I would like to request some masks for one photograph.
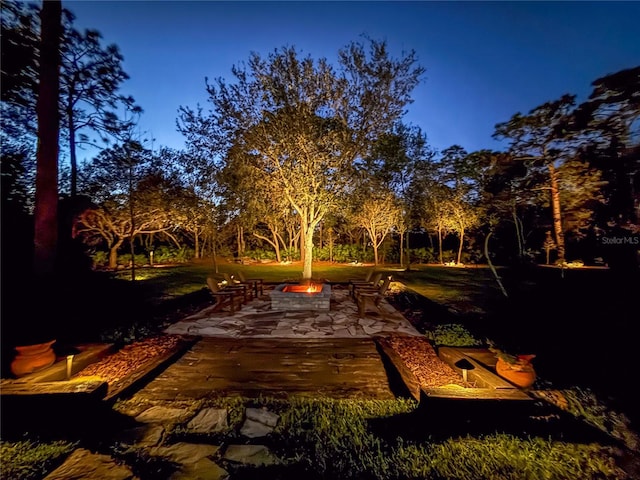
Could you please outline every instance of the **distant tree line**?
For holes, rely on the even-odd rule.
[[[293,47],[277,49],[265,57],[252,53],[246,66],[232,68],[232,81],[220,78],[206,84],[211,108],[181,106],[176,124],[187,140],[183,151],[162,147],[152,150],[135,128],[142,111],[132,98],[120,92],[128,77],[122,68],[122,56],[115,45],[104,45],[98,31],[76,31],[71,12],[63,11],[58,104],[61,151],[59,182],[59,262],[65,265],[92,255],[114,269],[125,252],[133,269],[140,260],[153,262],[154,252],[173,250],[183,259],[215,256],[269,258],[279,261],[302,259],[305,277],[312,277],[312,260],[392,262],[410,266],[411,262],[461,263],[494,261],[503,264],[602,259],[612,265],[637,265],[637,246],[608,248],[603,238],[629,238],[640,233],[640,128],[640,67],[633,67],[594,80],[590,97],[580,104],[570,93],[512,117],[495,126],[495,137],[509,143],[503,151],[467,151],[459,144],[436,152],[419,126],[403,123],[404,112],[424,71],[413,51],[394,58],[385,42],[369,39],[349,44],[339,51],[337,64],[303,55]],[[36,111],[41,57],[39,7],[2,0],[2,259],[32,255],[26,245],[32,246],[37,139]],[[97,155],[82,164],[76,151],[87,143],[101,148]]]

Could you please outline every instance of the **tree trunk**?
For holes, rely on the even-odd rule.
[[[488,244],[489,246],[489,239],[493,233],[491,232],[485,237],[484,250],[485,255],[488,264],[501,290],[502,294],[506,297],[508,297],[507,291],[504,287],[498,274],[490,258]]]
[[[120,241],[114,245],[110,247],[109,252],[109,268],[113,270],[117,269],[117,264],[118,250],[122,243],[122,241]]]
[[[39,84],[37,104],[38,136],[36,182],[34,221],[34,273],[39,276],[46,276],[54,272],[57,255],[58,231],[58,174],[59,128],[58,100],[59,92],[60,45],[62,32],[61,23],[61,0],[43,1],[41,13],[41,39]]]
[[[77,194],[77,157],[75,135],[75,124],[73,115],[72,100],[72,92],[69,92],[69,97],[68,102],[69,106],[67,112],[68,120],[69,142],[70,168],[70,195],[73,199]]]
[[[307,236],[307,229],[308,227],[306,218],[306,212],[300,212],[300,253],[301,261],[303,265],[303,271],[306,271],[307,257],[307,243],[308,245]],[[309,265],[311,265],[312,257],[309,257]],[[309,272],[311,272],[311,266],[309,266]],[[310,234],[313,235],[313,232]],[[312,240],[310,243],[312,244]],[[311,278],[310,276],[307,278]],[[312,245],[311,250],[312,252]]]
[[[407,271],[410,271],[411,264],[410,253],[410,233],[408,230],[406,233],[406,251]]]
[[[376,242],[377,241],[372,241],[372,244],[374,256],[374,264],[377,266],[379,264],[378,257],[378,246]]]
[[[457,260],[457,264],[460,264],[461,262],[461,256],[463,247],[464,235],[465,230],[466,229],[462,228],[460,234],[460,243],[459,247]]]
[[[280,263],[281,261],[281,256],[279,240],[277,234],[273,229],[272,231],[273,241],[273,245],[275,250],[276,258],[277,262]]]
[[[512,213],[513,220],[514,222],[517,239],[518,249],[518,257],[522,259],[523,253],[523,247],[522,236],[520,230],[519,219],[518,221],[517,213],[514,206]]]
[[[243,227],[238,225],[237,230],[237,253],[239,261],[244,255],[244,244],[245,244],[243,236]]]
[[[333,262],[333,231],[331,228],[329,231],[329,258],[330,262]]]
[[[301,252],[304,258],[303,263],[303,280],[310,280],[312,277],[312,263],[313,241],[313,229],[309,226],[305,228],[305,234],[303,238],[304,242],[303,248]]]
[[[400,231],[400,267],[404,266],[403,265],[404,257],[403,255],[404,251],[404,233]]]
[[[441,265],[445,263],[443,262],[442,245],[442,229],[439,225],[438,230],[438,235],[439,255],[439,261]]]
[[[197,225],[194,229],[194,253],[195,259],[199,259],[201,256],[200,257],[199,244],[199,228]]]
[[[565,248],[564,235],[562,227],[562,221],[560,203],[560,195],[557,174],[557,172],[551,162],[548,166],[550,177],[551,197],[554,231],[556,239],[556,246],[559,263],[564,263],[565,259]]]

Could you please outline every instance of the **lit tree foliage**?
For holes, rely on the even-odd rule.
[[[384,241],[387,236],[398,224],[402,217],[402,209],[396,197],[391,191],[376,190],[366,192],[357,204],[353,215],[354,219],[360,226],[366,230],[370,238],[374,254],[374,261],[377,266],[379,262],[378,250],[380,246]]]
[[[206,116],[200,109],[181,108],[179,125],[191,147],[198,147],[227,162],[233,162],[236,156],[243,158],[250,153],[258,171],[277,182],[280,191],[300,219],[303,253],[303,277],[309,279],[312,275],[313,234],[317,225],[349,190],[351,173],[357,161],[364,158],[377,138],[390,129],[403,113],[404,107],[411,101],[410,94],[424,70],[414,65],[416,61],[413,51],[397,60],[391,57],[385,43],[370,40],[368,51],[361,43],[352,43],[339,52],[339,67],[337,71],[324,59],[301,58],[294,48],[281,48],[264,59],[257,54],[252,54],[247,68],[233,67],[236,83],[228,84],[221,78],[207,88],[213,108]]]

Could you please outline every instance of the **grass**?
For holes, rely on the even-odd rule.
[[[280,465],[260,468],[240,467],[220,459],[215,459],[236,478],[306,479],[439,479],[443,480],[512,479],[524,480],[555,479],[626,479],[630,478],[616,465],[612,449],[598,444],[571,443],[543,438],[496,433],[480,436],[459,436],[443,439],[429,436],[428,423],[420,422],[425,431],[417,437],[407,438],[388,431],[383,425],[401,422],[417,423],[418,407],[415,401],[406,399],[386,400],[371,400],[292,397],[287,400],[267,398],[220,397],[198,405],[228,409],[230,430],[212,435],[194,435],[179,427],[169,434],[172,442],[189,441],[196,443],[231,444],[245,441],[236,434],[243,421],[243,408],[248,407],[263,407],[281,416],[276,429],[269,437],[260,439],[260,443],[268,446],[281,460]],[[119,408],[127,409],[126,400]]]
[[[557,269],[541,269],[526,272],[501,270],[510,298],[502,298],[488,269],[479,268],[413,267],[409,273],[393,267],[384,268],[412,289],[425,309],[425,324],[434,330],[439,326],[458,323],[478,338],[486,336],[538,355],[535,370],[563,391],[572,413],[629,445],[638,437],[626,435],[627,421],[615,411],[625,411],[635,400],[625,361],[633,363],[634,338],[629,329],[634,323],[636,284],[605,271],[568,270],[563,279]],[[272,439],[272,446],[287,462],[285,470],[271,471],[267,478],[351,478],[518,479],[541,478],[622,479],[627,477],[615,467],[613,453],[606,445],[563,442],[539,437],[524,437],[502,434],[464,437],[410,439],[401,434],[393,438],[375,432],[371,425],[376,419],[400,417],[413,411],[414,405],[400,401],[378,403],[324,399],[283,401],[263,399],[257,401],[282,415],[282,422]],[[90,336],[114,324],[131,329],[138,323],[162,319],[162,312],[179,313],[192,299],[195,305],[210,300],[204,287],[206,276],[214,272],[213,264],[204,262],[198,264],[138,270],[139,282],[128,282],[129,271],[102,275],[103,280],[73,291],[73,309],[64,310],[69,318],[75,314],[74,328]],[[1,443],[4,478],[36,478],[39,463],[49,469],[70,449],[70,442],[39,443],[35,442]],[[218,273],[243,271],[248,277],[259,277],[272,284],[301,278],[301,265],[241,265],[220,263]],[[341,265],[316,265],[313,277],[337,283],[364,276],[366,267]],[[242,420],[242,408],[249,400],[218,399],[219,405],[230,404],[230,422],[236,428]],[[613,399],[612,411],[604,408],[600,398]],[[612,360],[607,367],[623,362],[619,369],[603,368],[604,358]],[[249,472],[238,472],[237,478],[256,478]],[[441,328],[440,335],[456,333]],[[228,440],[238,440],[230,430]],[[176,438],[185,433],[175,430]],[[596,385],[595,393],[587,388]]]
[[[24,441],[10,442],[0,441],[0,478],[10,480],[29,480],[42,478],[62,461],[66,455],[72,452],[75,447],[75,443],[64,441],[42,442],[38,441],[22,440]]]

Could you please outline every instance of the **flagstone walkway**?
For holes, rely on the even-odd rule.
[[[365,318],[359,318],[356,303],[351,299],[347,287],[337,285],[333,286],[329,312],[316,311],[279,311],[271,309],[269,289],[265,289],[265,294],[243,305],[241,310],[231,313],[227,311],[215,311],[215,307],[209,307],[174,324],[164,331],[169,334],[194,335],[205,337],[262,338],[370,338],[374,336],[394,334],[421,335],[409,322],[406,318],[394,309],[387,301],[383,300],[379,309],[367,304]]]

